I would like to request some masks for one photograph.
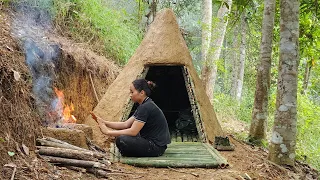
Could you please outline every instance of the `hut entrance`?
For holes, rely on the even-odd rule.
[[[147,67],[141,77],[154,82],[158,85],[152,93],[151,97],[163,112],[168,122],[169,128],[171,135],[171,140],[174,142],[196,142],[200,141],[204,142],[206,140],[201,138],[201,131],[202,127],[197,106],[195,102],[191,84],[188,74],[184,66],[151,66]],[[131,105],[130,114],[125,119],[131,116],[137,108],[137,104]]]

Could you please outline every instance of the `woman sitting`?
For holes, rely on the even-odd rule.
[[[149,97],[155,85],[153,82],[142,79],[136,79],[130,86],[130,97],[132,101],[139,104],[139,105],[133,115],[127,121],[123,122],[114,122],[106,121],[99,117],[94,117],[97,121],[99,125],[101,132],[105,134],[117,137],[116,140],[116,145],[123,156],[134,157],[154,157],[161,156],[166,150],[167,146],[170,142],[170,136],[167,121],[162,111]],[[114,129],[115,130],[110,131],[107,127]]]

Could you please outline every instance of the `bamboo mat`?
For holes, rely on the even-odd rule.
[[[169,144],[167,149],[163,155],[159,157],[122,157],[119,152],[117,148],[114,144],[111,144],[110,150],[111,162],[119,162],[135,166],[146,167],[191,167],[214,168],[224,167],[228,166],[228,162],[222,157],[218,151],[214,149],[211,145],[207,143],[195,142],[174,142]]]

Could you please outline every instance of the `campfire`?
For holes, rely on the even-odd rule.
[[[74,106],[72,102],[68,105],[64,103],[64,96],[63,91],[55,87],[54,90],[57,97],[57,102],[55,103],[54,112],[53,114],[59,114],[57,115],[61,118],[58,120],[58,124],[69,123],[76,123],[77,120],[74,115],[72,115],[73,110],[74,112]]]
[[[52,103],[51,109],[48,113],[51,121],[48,127],[44,127],[42,130],[43,138],[37,138],[37,147],[36,154],[43,159],[60,166],[64,166],[70,169],[79,171],[92,173],[99,177],[108,177],[110,163],[108,160],[108,154],[101,148],[91,142],[93,132],[91,127],[83,124],[76,124],[77,120],[73,114],[75,109],[72,102],[69,104],[65,103],[65,98],[62,90],[54,87],[54,90],[56,97]]]

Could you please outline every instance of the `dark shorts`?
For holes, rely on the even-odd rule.
[[[160,146],[156,145],[153,141],[149,140],[146,139],[139,136],[132,136],[122,135],[116,138],[116,145],[118,148],[122,156],[131,157],[157,157],[162,155],[165,151],[167,147],[168,146]]]

